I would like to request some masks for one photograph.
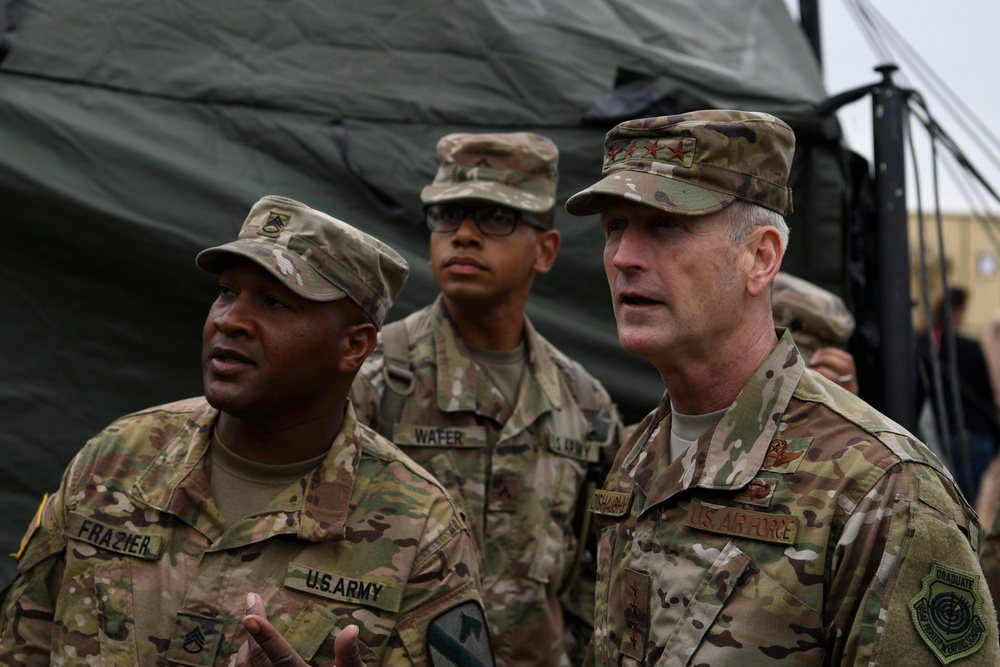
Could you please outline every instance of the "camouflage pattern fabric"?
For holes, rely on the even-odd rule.
[[[920,442],[851,394],[806,368],[787,331],[779,331],[780,341],[719,422],[677,461],[669,462],[669,397],[642,422],[621,450],[604,487],[592,504],[599,533],[596,623],[592,656],[598,665],[799,665],[999,665],[996,613],[976,558],[981,532],[975,516],[939,462]]]
[[[583,572],[566,592],[570,566],[578,546],[576,521],[585,513],[584,486],[588,473],[600,475],[620,437],[621,422],[605,390],[589,374],[568,372],[573,363],[549,344],[525,319],[525,336],[529,356],[516,407],[511,409],[472,358],[439,300],[405,319],[415,389],[405,400],[393,441],[439,479],[460,506],[479,547],[483,581],[483,597],[497,661],[501,667],[579,665],[593,626],[593,570]],[[360,371],[351,393],[361,420],[378,428],[384,391],[382,342]],[[588,440],[587,431],[591,421],[578,404],[577,377],[591,381],[597,398],[611,417],[611,436],[607,443]]]
[[[409,267],[406,261],[390,246],[350,225],[297,201],[269,194],[256,202],[242,225],[237,240],[201,251],[195,259],[199,268],[211,273],[219,273],[226,257],[236,255],[250,259],[265,269],[294,292],[312,301],[334,301],[348,296],[379,328],[408,277]]]
[[[538,134],[520,132],[516,133],[450,134],[439,139],[436,150],[441,164],[432,183],[424,187],[421,193],[421,201],[425,204],[435,204],[468,199],[484,200],[529,213],[545,213],[554,207],[558,174],[558,149],[552,141]]]
[[[588,215],[600,212],[612,197],[624,198],[669,212],[685,215],[703,215],[721,210],[737,198],[786,215],[792,212],[792,193],[786,184],[795,144],[793,132],[783,121],[769,114],[734,110],[702,110],[682,114],[624,121],[606,134],[602,180],[569,198],[565,207],[572,215]]]
[[[847,342],[854,330],[855,320],[843,300],[835,294],[810,282],[780,271],[773,280],[772,311],[776,326],[790,329],[795,342],[807,361],[818,348],[829,347],[841,347]]]
[[[269,618],[310,665],[334,665],[334,637],[347,623],[359,624],[365,664],[429,666],[427,634],[435,619],[462,602],[480,603],[475,545],[442,487],[383,438],[359,424],[351,406],[347,408],[343,427],[319,468],[275,497],[268,509],[227,528],[210,495],[207,465],[210,434],[219,414],[199,397],[122,417],[88,443],[70,464],[59,490],[48,501],[19,561],[19,573],[3,604],[0,665],[160,665],[225,666],[247,636],[242,624],[248,591],[260,593]]]
[[[976,510],[984,526],[989,527],[980,556],[980,562],[995,602],[1000,600],[1000,518],[1000,470],[1000,455],[997,455],[983,473],[979,491],[976,501]]]

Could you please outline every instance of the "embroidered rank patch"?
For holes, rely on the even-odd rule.
[[[790,545],[794,544],[797,532],[798,518],[782,514],[768,513],[723,506],[709,505],[696,499],[692,501],[684,524],[689,528],[760,541]]]
[[[445,447],[462,448],[486,448],[486,428],[477,426],[467,427],[453,427],[449,428],[432,426],[425,426],[405,424],[396,424],[393,428],[393,442],[398,445],[405,446]]]
[[[328,598],[377,608],[395,612],[399,611],[403,593],[403,589],[376,582],[350,578],[311,568],[302,564],[292,563],[288,567],[284,584],[287,587]]]
[[[174,632],[166,657],[168,663],[198,667],[211,667],[216,664],[215,660],[222,637],[223,624],[221,620],[188,613],[177,613]]]
[[[44,494],[42,500],[22,539],[19,548],[17,552],[10,554],[11,557],[20,560],[31,538],[40,525],[41,517],[49,497],[49,494]]]
[[[622,653],[640,661],[644,658],[649,625],[649,601],[650,577],[643,573],[630,569],[625,569],[622,595],[624,600],[622,637],[620,649]]]
[[[286,214],[282,214],[271,211],[270,216],[265,224],[257,231],[258,235],[276,238],[280,235],[281,231],[286,227],[291,217]]]
[[[490,635],[482,608],[477,602],[469,601],[457,605],[437,616],[428,626],[426,641],[432,667],[495,667],[495,662]]]
[[[736,501],[742,503],[754,505],[762,507],[768,507],[776,489],[778,481],[772,477],[762,476],[758,476],[753,479],[742,489],[737,494]]]
[[[934,560],[929,573],[922,579],[922,589],[909,603],[912,618],[917,631],[941,663],[946,665],[954,661],[968,656],[979,650],[989,634],[983,620],[982,609],[983,598],[979,588],[980,575],[958,569]]]
[[[542,444],[550,449],[554,453],[577,460],[589,462],[595,462],[599,460],[601,448],[597,442],[577,439],[555,434],[542,433]]]
[[[489,507],[490,511],[511,512],[516,510],[518,505],[521,487],[521,481],[518,475],[511,473],[499,473],[492,476],[489,493]]]
[[[69,515],[64,534],[67,538],[86,542],[98,548],[112,551],[127,556],[149,560],[157,560],[163,536],[146,534],[140,532],[124,530],[119,526],[111,526],[74,512]]]
[[[626,514],[628,510],[632,496],[628,493],[609,491],[599,489],[595,491],[590,503],[589,510],[596,514],[611,516],[622,516]]]
[[[762,466],[766,470],[774,472],[786,473],[795,472],[801,463],[802,458],[812,441],[812,437],[787,439],[780,437],[775,437],[771,441]]]

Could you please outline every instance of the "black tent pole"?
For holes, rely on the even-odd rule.
[[[912,320],[911,282],[906,203],[904,149],[907,110],[904,92],[892,80],[896,65],[884,65],[874,69],[882,74],[883,80],[872,88],[874,169],[875,173],[875,199],[878,222],[876,234],[877,256],[874,279],[879,293],[879,310],[880,348],[876,353],[883,391],[882,409],[889,416],[911,432],[915,432],[917,424],[915,347]]]
[[[818,0],[799,0],[799,9],[800,23],[816,57],[821,73],[823,68],[820,27],[820,21]]]

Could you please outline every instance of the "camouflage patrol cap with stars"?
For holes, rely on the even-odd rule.
[[[518,133],[450,134],[439,139],[437,146],[440,166],[432,183],[423,188],[420,200],[425,204],[436,204],[470,199],[487,201],[528,213],[544,213],[554,208],[558,175],[558,149],[552,141],[541,135],[525,132]]]
[[[786,185],[795,145],[794,133],[782,120],[765,113],[734,110],[704,110],[675,115],[631,120],[619,124],[606,134],[602,180],[571,197],[565,206],[572,215],[589,215],[601,211],[617,198],[625,198],[678,215],[704,215],[723,209],[738,199],[787,215],[792,211],[791,190]]]
[[[238,255],[256,262],[300,296],[313,301],[335,301],[348,296],[379,328],[408,276],[408,263],[390,246],[344,222],[295,200],[271,195],[262,198],[251,208],[236,241],[204,250],[197,255],[196,264],[209,273],[220,273],[227,255]]]

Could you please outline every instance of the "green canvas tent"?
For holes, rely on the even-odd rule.
[[[0,357],[1,551],[13,553],[43,493],[56,489],[64,465],[86,440],[118,415],[200,392],[200,327],[215,292],[214,279],[194,267],[196,251],[233,238],[251,204],[266,193],[302,200],[386,240],[410,260],[413,275],[389,318],[396,319],[431,301],[436,292],[427,262],[427,234],[420,225],[419,189],[434,176],[436,139],[452,131],[535,131],[551,137],[561,150],[558,216],[564,244],[554,271],[538,280],[528,311],[539,330],[602,379],[630,420],[636,420],[656,403],[663,389],[653,368],[619,350],[601,262],[602,238],[598,220],[571,218],[561,208],[567,197],[599,177],[603,134],[619,120],[710,107],[755,109],[779,115],[795,129],[800,140],[792,176],[796,203],[787,269],[839,292],[845,194],[844,157],[835,120],[815,118],[812,106],[826,95],[808,42],[781,0],[500,0],[339,3],[263,0],[234,3],[133,0],[11,0],[0,52],[0,216],[5,234],[0,265],[0,318],[4,354]],[[16,562],[0,557],[0,585],[14,576]]]

